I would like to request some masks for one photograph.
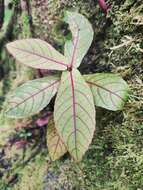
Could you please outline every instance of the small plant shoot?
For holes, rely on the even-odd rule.
[[[18,40],[7,44],[8,51],[21,63],[36,69],[45,69],[62,71],[61,77],[57,75],[49,76],[29,81],[17,88],[13,94],[9,99],[9,107],[6,115],[12,118],[22,118],[30,116],[37,113],[47,106],[52,98],[57,92],[54,108],[54,112],[49,122],[47,130],[47,143],[52,160],[55,160],[61,157],[64,153],[69,152],[72,157],[75,161],[80,161],[91,143],[94,135],[96,124],[96,115],[95,106],[97,106],[115,111],[123,108],[124,104],[128,97],[128,85],[121,77],[115,74],[105,73],[100,73],[85,75],[82,76],[78,69],[92,42],[93,38],[93,30],[91,25],[87,19],[83,15],[73,12],[67,11],[65,15],[65,22],[68,24],[72,34],[72,39],[65,42],[64,55],[60,53],[48,43],[39,39],[28,39]]]

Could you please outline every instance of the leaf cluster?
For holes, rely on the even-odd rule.
[[[102,107],[114,111],[121,110],[128,96],[128,86],[124,80],[118,75],[107,73],[100,73],[85,75],[82,76],[78,69],[92,42],[94,33],[92,27],[87,19],[82,14],[67,11],[65,17],[65,22],[68,24],[72,34],[72,38],[65,43],[64,56],[60,53],[48,43],[39,39],[30,39],[18,40],[7,44],[8,51],[21,63],[36,69],[45,69],[62,71],[61,78],[57,75],[49,76],[34,80],[29,81],[17,88],[13,94],[8,100],[10,108],[7,112],[7,116],[14,118],[24,118],[37,113],[49,104],[53,96],[57,93],[54,108],[54,113],[50,120],[47,132],[47,143],[52,160],[56,160],[66,152],[68,151],[74,159],[76,161],[80,161],[87,150],[92,140],[94,133],[96,124],[95,119],[96,115],[95,106]]]

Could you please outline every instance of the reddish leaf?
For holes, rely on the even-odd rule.
[[[50,119],[47,130],[47,143],[49,151],[49,153],[51,157],[52,160],[54,161],[64,155],[67,151],[67,150],[57,131],[54,124],[53,115]]]
[[[106,0],[98,0],[99,5],[102,10],[106,15],[108,11],[108,7],[105,1]]]
[[[16,144],[14,144],[16,147],[18,149],[24,148],[26,146],[27,142],[26,140],[20,140],[14,143]]]
[[[51,114],[51,113],[48,114],[40,118],[35,122],[37,126],[42,127],[45,125],[47,125],[49,121]]]

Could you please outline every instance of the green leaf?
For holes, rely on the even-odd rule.
[[[58,159],[62,156],[67,152],[67,150],[57,131],[55,127],[53,116],[50,119],[49,124],[48,122],[47,135],[47,144],[50,156],[53,161],[57,160]]]
[[[84,77],[86,81],[89,85],[92,91],[94,98],[94,102],[96,106],[102,107],[113,111],[120,110],[122,109],[128,97],[128,91],[129,89],[127,83],[119,76],[115,74],[103,73],[96,73],[98,74],[84,75]]]
[[[63,72],[61,82],[55,102],[54,115],[55,126],[60,136],[64,142],[69,152],[76,161],[80,161],[82,158],[92,140],[95,128],[95,110],[92,93],[89,87],[81,75],[78,70],[74,69],[70,72]]]
[[[27,117],[31,115],[35,114],[42,110],[47,105],[48,105],[51,99],[55,94],[59,85],[59,77],[55,76],[49,76],[43,78],[29,81],[17,88],[14,93],[9,100],[10,109],[6,112],[7,116],[14,118],[22,118]]]
[[[93,38],[93,30],[91,25],[87,19],[82,15],[78,13],[73,12],[69,12],[67,11],[66,13],[65,20],[69,25],[70,29],[72,33],[72,40],[65,43],[65,56],[68,58],[69,62],[70,65],[76,68],[79,67],[80,64],[83,58],[87,52],[92,42]]]
[[[54,49],[51,45],[46,42],[39,39],[24,39],[22,40],[18,40],[7,44],[7,48],[10,53],[20,62],[28,66],[39,69],[60,70],[66,70],[67,68],[67,60],[64,56]]]

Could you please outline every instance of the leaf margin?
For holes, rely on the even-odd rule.
[[[37,79],[27,81],[27,82],[17,87],[9,97],[7,97],[7,102],[10,104],[11,101],[11,104],[17,104],[10,106],[10,107],[5,113],[6,116],[10,118],[24,118],[28,116],[32,116],[32,115],[36,114],[49,104],[49,103],[52,98],[56,93],[58,89],[59,83],[60,83],[59,76],[57,75],[53,76],[49,76]],[[27,115],[18,115],[17,111],[14,115],[13,111],[15,108],[29,100],[35,95],[36,96],[40,94],[49,88],[53,87],[52,88],[53,88],[50,96],[48,100],[47,98],[47,103],[40,108],[34,112],[34,111],[31,113]],[[33,84],[36,85],[36,83],[43,85],[43,87],[41,86],[40,85],[41,89],[37,88],[38,91],[33,94],[29,94],[29,97],[27,97],[23,100],[20,101],[23,103],[18,103],[14,101],[14,98],[17,98],[19,93],[25,88],[32,87],[29,85]],[[52,82],[53,80],[53,83],[52,84],[48,83],[49,81]],[[41,102],[43,101],[42,99]],[[25,91],[24,93],[26,93]],[[29,93],[28,91],[27,93]],[[44,82],[45,81],[47,82]],[[33,108],[33,105],[32,106]]]
[[[6,48],[11,55],[19,62],[29,67],[31,67],[36,69],[40,69],[57,70],[66,70],[68,65],[68,63],[67,58],[58,51],[47,42],[37,38],[28,38],[26,39],[22,39],[13,41],[6,44]],[[44,58],[44,62],[41,62],[39,66],[36,65],[36,63],[32,63],[40,60]],[[31,56],[29,57],[35,56],[36,58],[37,59],[28,61],[27,56],[28,57]],[[60,58],[61,60],[60,61],[53,57],[53,53],[58,55],[55,56],[61,57]],[[17,53],[14,51],[19,51],[21,55],[22,51],[24,55],[24,52],[26,55],[19,57],[18,53]],[[45,55],[45,49],[44,48],[46,48],[47,48],[47,53],[49,52],[51,57],[47,57],[50,55]],[[48,66],[49,62],[52,62],[56,64],[55,66]],[[26,46],[25,48],[21,48],[21,46],[22,44]],[[37,48],[35,51],[35,47],[33,46],[37,46]],[[43,49],[42,48],[42,44],[43,46],[44,47]],[[27,59],[27,60],[23,60],[23,59]],[[43,50],[44,49],[44,53]],[[44,63],[44,67],[43,65]]]
[[[54,161],[58,159],[64,155],[67,151],[66,147],[60,137],[54,125],[54,120],[53,115],[52,115],[49,120],[48,126],[47,129],[47,135],[46,139],[49,152],[50,158],[51,156],[52,161]],[[55,149],[53,152],[53,148],[55,145]],[[59,150],[60,148],[60,152]]]
[[[73,70],[69,72],[70,71],[64,71],[63,74],[64,75],[68,73],[68,74],[74,71],[78,72],[78,77],[79,75],[84,82],[85,82],[84,85],[86,86],[87,90],[88,91],[90,95],[87,96],[90,96],[91,98],[91,102],[90,102],[92,106],[92,112],[91,116],[92,118],[90,122],[90,124],[92,123],[92,128],[91,125],[90,126],[91,128],[90,134],[91,132],[91,136],[90,138],[86,138],[86,140],[89,142],[85,144],[85,148],[86,147],[83,153],[79,156],[75,156],[70,149],[68,144],[68,140],[66,143],[66,139],[64,139],[63,135],[61,133],[60,129],[62,124],[61,123],[59,124],[58,125],[57,120],[58,116],[60,119],[61,115],[60,114],[60,117],[59,117],[56,112],[59,112],[55,110],[60,108],[57,109],[57,104],[58,106],[57,102],[59,98],[62,95],[58,95],[62,92],[60,92],[60,88],[62,85],[62,78],[61,80],[61,81],[58,93],[59,93],[56,98],[55,102],[54,111],[54,116],[55,126],[60,136],[64,143],[67,148],[68,151],[74,160],[74,161],[78,162],[81,161],[82,158],[85,153],[88,149],[88,148],[92,141],[95,129],[96,122],[95,119],[95,109],[93,101],[92,93],[90,89],[84,80],[82,76],[78,70],[77,69],[73,69]],[[68,78],[64,79],[64,82],[69,80],[66,79]],[[89,129],[86,124],[87,129],[86,127],[87,132]],[[79,133],[79,129],[74,129],[77,130]],[[89,97],[87,98],[89,101]],[[77,138],[77,142],[79,141]],[[62,99],[64,99],[63,96]],[[90,115],[86,116],[89,117],[89,116]],[[62,76],[63,79],[64,77]],[[72,80],[71,78],[71,80],[70,83]],[[64,110],[63,112],[65,112]],[[71,135],[70,133],[69,135]],[[66,103],[66,100],[65,101]],[[77,102],[76,103],[77,105]]]
[[[72,52],[71,57],[70,63],[70,67],[78,68],[80,65],[83,59],[91,45],[93,40],[94,34],[94,32],[91,24],[86,17],[81,14],[77,12],[65,11],[64,17],[64,21],[69,25],[70,30],[72,34],[72,39],[65,42],[64,49],[64,54],[67,58],[69,53],[65,50],[68,49],[68,46],[71,46],[70,48]],[[77,46],[82,44],[79,44],[79,40],[81,36],[80,35],[81,29],[84,29],[79,27],[81,26],[79,24],[78,26],[76,19],[78,19],[80,18],[82,22],[83,21],[86,22],[87,28],[90,32],[90,35],[86,38],[88,38],[88,43],[87,43],[86,43],[86,47],[87,46],[83,53],[79,52],[83,55],[80,57],[79,58],[79,54],[77,54],[77,59],[76,56]],[[72,20],[76,26],[76,34],[74,37],[74,31],[72,29],[71,19],[70,21],[71,18]],[[77,60],[80,58],[80,62],[79,60],[77,64]],[[72,44],[75,46],[75,47],[72,47]],[[74,63],[74,59],[76,58],[76,60]],[[71,47],[72,48],[74,49],[72,51]],[[83,42],[83,40],[80,40],[81,41]],[[75,18],[72,17],[75,16]],[[84,32],[85,34],[85,31]],[[88,44],[88,46],[87,45]]]
[[[125,103],[128,99],[129,95],[129,91],[130,91],[129,87],[125,80],[123,80],[123,79],[119,74],[107,73],[93,73],[95,74],[91,74],[83,75],[83,76],[86,82],[87,82],[91,89],[94,99],[94,101],[95,105],[109,110],[114,111],[122,110],[122,107],[123,109]],[[104,101],[101,102],[104,102],[104,107],[103,105],[99,103],[98,99],[99,93],[96,92],[98,91],[94,89],[94,87],[95,85],[95,88],[100,89],[101,89],[107,92],[111,95],[112,93],[115,97],[116,95],[121,100],[123,101],[118,102],[118,106],[117,104],[115,109],[115,105],[114,108],[110,108],[107,104],[106,106]],[[104,80],[104,78],[102,77],[105,77],[107,81],[109,77],[112,77],[112,80],[114,76],[117,81],[118,79],[118,83],[121,82],[123,83],[125,88],[123,89],[118,90],[120,91],[120,90],[125,92],[122,98],[120,95],[116,94],[116,92],[112,92],[111,90],[107,88],[102,86],[103,85],[99,83],[98,85],[97,81],[98,82],[102,80]],[[101,79],[98,79],[98,77],[99,77],[102,76]],[[97,80],[95,84],[95,82],[96,78],[97,78]],[[102,95],[100,92],[100,96]],[[114,79],[113,82],[115,82]],[[106,99],[105,101],[107,101]]]

